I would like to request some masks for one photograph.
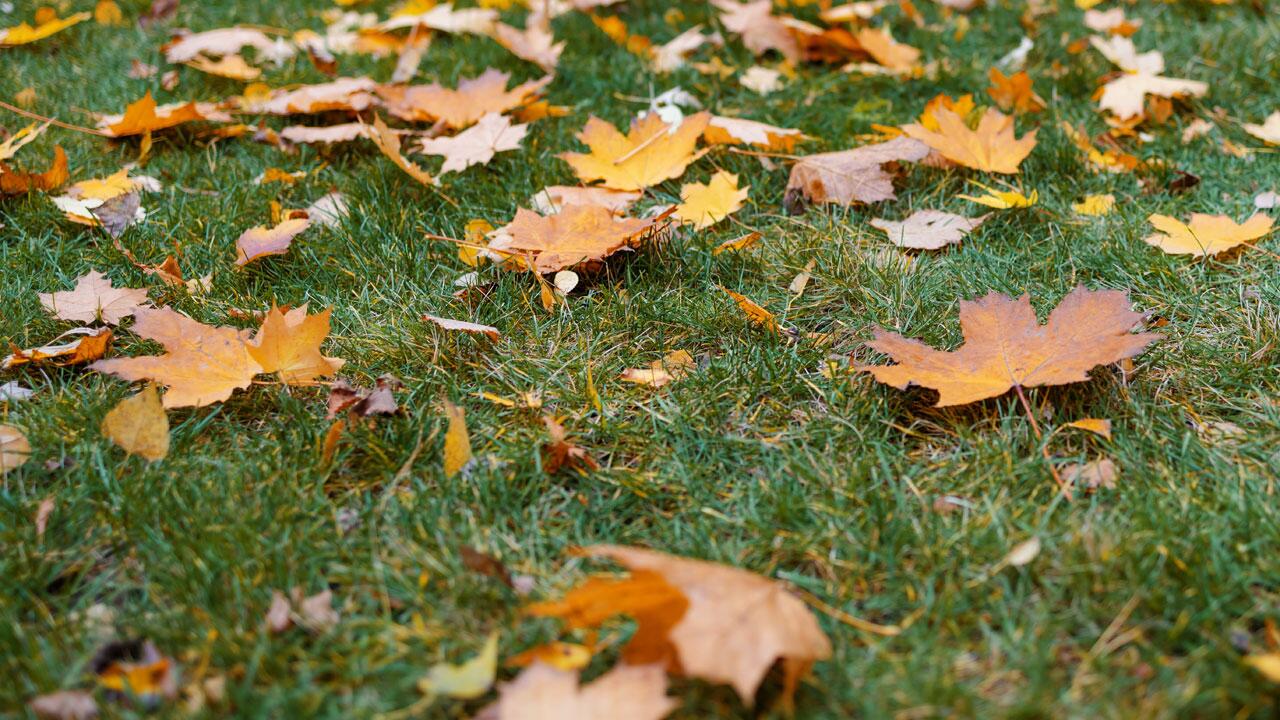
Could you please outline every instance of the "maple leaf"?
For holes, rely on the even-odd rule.
[[[686,58],[704,45],[723,46],[723,41],[718,33],[702,33],[702,25],[695,25],[664,44],[656,45],[650,49],[653,69],[660,73],[668,73],[673,72],[683,66]]]
[[[681,202],[676,208],[674,216],[683,223],[692,224],[694,228],[700,230],[714,225],[741,208],[748,195],[749,187],[738,188],[738,175],[721,170],[714,174],[708,183],[688,183],[681,188]]]
[[[100,321],[114,326],[148,302],[146,289],[114,288],[110,279],[95,270],[91,270],[78,280],[74,290],[38,294],[41,304],[59,319],[87,323]]]
[[[801,196],[813,202],[832,203],[847,205],[857,202],[868,203],[895,198],[891,175],[881,166],[887,163],[899,161],[920,161],[928,155],[928,147],[912,138],[898,137],[888,141],[843,151],[804,156],[793,167],[788,181],[784,204],[790,209],[798,207]]]
[[[993,108],[988,108],[979,121],[977,127],[972,130],[965,124],[964,118],[948,108],[938,107],[932,113],[939,126],[937,131],[930,130],[920,124],[909,124],[902,128],[907,135],[923,142],[947,159],[963,166],[979,170],[1007,174],[1018,174],[1018,167],[1036,145],[1036,130],[1031,131],[1019,139],[1015,139],[1014,120]]]
[[[1072,209],[1079,214],[1087,216],[1099,216],[1109,214],[1115,204],[1115,196],[1111,194],[1102,194],[1100,195],[1092,195],[1086,196],[1082,202],[1072,204]]]
[[[445,156],[445,161],[440,169],[441,174],[461,171],[473,165],[487,164],[497,152],[517,150],[527,133],[528,125],[512,125],[509,117],[490,112],[480,119],[477,124],[452,137],[422,139],[419,150],[427,154]]]
[[[498,700],[478,716],[476,720],[597,720],[660,720],[672,712],[680,703],[667,695],[667,678],[661,667],[650,665],[618,665],[589,683],[579,685],[578,673],[538,662],[525,669],[512,681],[500,685]]]
[[[992,84],[986,91],[1001,109],[1007,112],[1038,112],[1046,108],[1046,103],[1033,90],[1031,78],[1024,70],[1006,77],[997,67],[992,67],[989,72],[989,78]]]
[[[60,20],[55,13],[50,13],[44,17],[37,11],[35,27],[24,22],[16,26],[7,28],[0,28],[0,48],[10,47],[32,43],[38,41],[91,18],[91,14],[87,12],[76,13]]]
[[[361,122],[353,122],[327,126],[289,126],[280,130],[279,136],[287,142],[309,144],[327,144],[352,141],[364,137],[368,137],[370,133],[369,126]]]
[[[632,588],[621,588],[624,593],[657,602],[649,606],[650,611],[664,613],[649,632],[662,632],[673,653],[670,666],[690,676],[731,685],[749,706],[761,681],[774,662],[781,659],[789,677],[798,679],[813,662],[831,657],[831,644],[806,606],[777,581],[740,569],[710,562],[688,559],[650,550],[622,546],[602,545],[583,548],[582,555],[612,559],[631,570],[633,577],[657,576],[686,599],[686,608],[676,616],[680,605],[660,594],[633,593]],[[594,599],[596,617],[607,610],[608,601],[598,596]],[[613,601],[626,603],[621,593]]]
[[[753,66],[745,71],[739,79],[739,84],[761,95],[766,95],[781,89],[782,85],[781,79],[783,74],[779,71],[759,66]]]
[[[634,123],[625,137],[611,124],[592,115],[577,138],[591,149],[590,153],[564,153],[558,156],[572,166],[578,177],[587,182],[603,180],[605,186],[619,190],[640,190],[681,175],[689,164],[702,155],[694,150],[696,143],[710,121],[709,113],[701,112],[684,119],[679,126],[672,128],[655,113],[649,113]]]
[[[898,42],[885,30],[872,28],[860,28],[855,36],[858,45],[878,63],[898,73],[909,73],[916,65],[921,54],[917,48]]]
[[[559,421],[550,416],[543,416],[543,423],[551,439],[542,446],[542,468],[547,474],[553,475],[565,468],[581,473],[599,469],[599,463],[588,454],[587,450],[570,441],[567,431]]]
[[[703,135],[703,140],[709,144],[747,144],[767,150],[789,152],[794,149],[797,142],[807,137],[800,131],[792,128],[782,128],[751,120],[718,116],[712,116]]]
[[[599,261],[621,250],[632,246],[657,225],[658,219],[617,218],[606,208],[598,206],[568,205],[561,212],[546,216],[522,208],[518,209],[514,219],[507,225],[495,232],[495,239],[490,242],[490,249],[517,255],[532,254],[534,269],[540,273],[548,273],[571,268],[587,261]]]
[[[936,407],[961,405],[1001,395],[1011,389],[1087,381],[1089,370],[1138,355],[1161,335],[1149,333],[1131,334],[1131,329],[1142,320],[1142,313],[1132,312],[1126,292],[1115,290],[1090,291],[1081,285],[1065,297],[1050,314],[1045,325],[1039,325],[1027,294],[1016,300],[994,292],[974,301],[960,301],[960,324],[965,342],[954,351],[938,351],[919,341],[877,328],[869,346],[899,363],[891,366],[859,366],[857,370],[871,372],[877,381],[902,389],[915,384],[939,391]]]
[[[243,232],[236,241],[237,258],[235,264],[241,267],[259,258],[271,255],[281,255],[287,252],[293,239],[310,226],[310,218],[287,218],[273,227],[255,226]]]
[[[141,337],[159,342],[167,351],[165,355],[100,360],[90,365],[91,369],[132,381],[147,379],[166,385],[168,389],[163,398],[164,408],[203,406],[228,399],[234,390],[247,388],[262,369],[249,353],[243,334],[234,328],[205,325],[168,308],[150,310],[140,308],[135,313],[133,332]]]
[[[526,105],[538,98],[554,77],[550,75],[520,84],[509,90],[505,89],[511,74],[490,68],[479,76],[460,80],[456,89],[446,88],[436,83],[408,87],[385,85],[377,87],[389,114],[406,121],[415,122],[439,120],[450,128],[461,129],[471,125],[489,113],[504,113]]]
[[[726,29],[741,36],[744,45],[756,55],[762,55],[770,50],[776,50],[792,63],[798,63],[801,59],[800,48],[795,36],[782,19],[772,14],[772,0],[753,0],[743,3],[732,0],[712,0],[712,4],[721,12],[720,20]]]
[[[243,100],[244,111],[276,115],[309,114],[333,111],[360,112],[373,106],[378,100],[374,93],[378,84],[366,77],[353,78],[339,78],[329,82],[303,86],[293,90],[277,90],[262,98],[248,98],[248,92]]]
[[[482,35],[491,33],[499,13],[494,9],[485,7],[475,8],[455,9],[449,1],[419,11],[410,4],[393,14],[391,18],[378,25],[379,29],[390,30],[419,26],[455,34],[467,33]]]
[[[1271,232],[1274,220],[1266,214],[1256,213],[1243,223],[1237,223],[1228,216],[1193,213],[1188,224],[1171,217],[1158,214],[1149,215],[1148,221],[1160,232],[1148,236],[1145,241],[1169,254],[1187,254],[1197,257],[1204,257],[1225,252],[1250,241],[1263,237]]]
[[[24,193],[34,190],[48,191],[56,188],[66,182],[69,177],[68,161],[65,153],[59,145],[54,147],[54,158],[48,169],[43,172],[35,173],[16,172],[9,169],[4,163],[0,161],[0,195]]]
[[[554,72],[566,42],[555,43],[548,19],[540,13],[531,13],[527,20],[525,30],[520,30],[504,23],[497,23],[493,30],[493,39],[517,57],[537,65],[546,72]]]
[[[1242,123],[1241,126],[1246,132],[1255,137],[1270,145],[1280,145],[1280,109],[1271,113],[1262,124]]]
[[[1207,93],[1208,85],[1204,82],[1160,76],[1166,66],[1163,56],[1158,50],[1139,54],[1130,38],[1117,36],[1104,38],[1094,36],[1089,39],[1093,47],[1121,69],[1125,73],[1103,86],[1099,100],[1100,109],[1110,111],[1121,120],[1143,116],[1145,96],[1149,94],[1167,98],[1185,95],[1198,97]]]
[[[248,353],[264,373],[279,373],[281,380],[288,384],[306,384],[320,377],[335,374],[346,363],[342,359],[323,356],[319,348],[329,334],[331,310],[327,308],[313,315],[307,315],[307,304],[284,312],[275,306],[264,317],[259,331],[246,345]]]
[[[105,415],[101,425],[102,434],[132,455],[138,455],[153,462],[164,458],[168,454],[170,444],[169,423],[154,385],[149,383],[141,392],[120,402]]]
[[[228,55],[216,60],[212,60],[203,56],[199,56],[183,64],[204,73],[220,77],[243,81],[249,81],[254,80],[261,76],[262,70],[249,64],[240,55]]]
[[[981,224],[990,215],[986,214],[973,218],[936,210],[921,210],[915,212],[905,220],[900,222],[876,218],[870,221],[871,225],[885,232],[893,244],[899,247],[918,249],[939,249],[949,244],[958,243],[970,232]]]
[[[231,117],[217,110],[212,104],[189,102],[157,106],[149,89],[142,99],[128,105],[122,115],[103,116],[98,123],[98,127],[104,129],[111,137],[123,137],[143,134],[169,128],[192,121],[210,120],[225,121]]]
[[[626,191],[597,186],[584,187],[568,186],[547,186],[533,196],[530,201],[533,209],[545,215],[559,212],[569,205],[592,205],[604,207],[617,216],[625,213],[630,206],[642,196],[641,191]]]

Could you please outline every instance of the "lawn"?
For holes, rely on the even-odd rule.
[[[0,715],[24,718],[24,703],[45,692],[93,686],[93,656],[111,639],[147,638],[182,666],[183,683],[225,677],[226,697],[195,712],[207,716],[373,718],[413,705],[428,666],[470,658],[496,630],[503,659],[557,637],[559,624],[521,611],[615,565],[571,557],[571,547],[616,542],[732,565],[782,581],[825,606],[814,611],[834,650],[798,688],[795,717],[1274,717],[1280,691],[1243,659],[1273,648],[1280,611],[1280,403],[1280,262],[1274,237],[1217,259],[1168,255],[1145,243],[1150,213],[1252,215],[1257,194],[1280,188],[1276,150],[1242,131],[1280,107],[1280,13],[1260,3],[1125,3],[1139,50],[1163,50],[1169,76],[1206,81],[1211,89],[1125,147],[1151,166],[1137,173],[1096,173],[1059,127],[1064,120],[1096,134],[1108,129],[1091,94],[1112,67],[1097,51],[1067,47],[1090,34],[1072,2],[1045,4],[1026,67],[1048,109],[1017,117],[1018,134],[1038,127],[1038,144],[1011,182],[1040,196],[1034,207],[998,211],[959,245],[921,254],[897,250],[868,221],[929,207],[976,216],[981,208],[959,197],[995,175],[904,163],[893,202],[784,211],[789,160],[714,149],[679,178],[648,189],[644,206],[679,201],[680,186],[726,168],[752,187],[746,208],[706,231],[681,230],[607,266],[549,313],[530,274],[480,267],[492,289],[475,303],[456,299],[454,280],[469,271],[452,243],[474,218],[502,226],[543,186],[578,182],[558,153],[583,149],[574,137],[592,113],[624,128],[651,96],[680,85],[713,111],[804,131],[797,155],[859,147],[878,125],[911,123],[937,93],[986,95],[988,69],[1021,41],[1026,3],[1003,2],[962,14],[919,0],[920,27],[892,4],[872,22],[919,49],[932,70],[912,79],[841,72],[838,65],[802,64],[769,96],[687,66],[662,76],[575,11],[553,21],[556,38],[570,41],[546,95],[569,114],[536,122],[521,148],[424,188],[364,142],[300,147],[295,155],[245,137],[211,141],[200,124],[157,134],[143,171],[165,187],[142,198],[148,216],[120,239],[144,263],[175,254],[188,277],[213,275],[205,294],[166,285],[132,264],[101,231],[68,222],[43,192],[0,197],[0,339],[26,349],[74,327],[45,311],[36,295],[66,289],[91,268],[203,323],[247,328],[271,304],[333,308],[327,354],[347,359],[340,375],[361,387],[388,373],[401,379],[400,413],[356,424],[324,458],[327,389],[262,382],[222,403],[170,411],[172,449],[161,462],[127,456],[98,430],[104,414],[139,386],[82,367],[15,369],[0,376],[36,390],[32,399],[0,405],[0,419],[28,435],[33,457],[0,481]],[[886,361],[864,345],[877,325],[946,349],[959,345],[958,302],[994,292],[1029,295],[1041,318],[1076,286],[1123,289],[1162,338],[1127,366],[1097,368],[1088,382],[1027,390],[1043,439],[1013,393],[956,408],[934,408],[929,390],[897,391],[846,365]],[[245,85],[177,65],[178,86],[129,77],[132,60],[170,70],[159,50],[173,27],[205,30],[238,24],[323,31],[329,2],[182,2],[174,18],[139,29],[145,1],[119,0],[127,25],[83,23],[37,43],[0,50],[0,101],[34,87],[27,111],[84,127],[152,91],[160,103],[237,96]],[[270,203],[302,208],[333,189],[346,195],[352,212],[334,228],[312,227],[285,255],[235,267],[235,238],[271,218]],[[495,66],[523,82],[543,73],[485,37],[437,35],[414,82],[454,83]],[[36,168],[64,147],[74,181],[107,175],[139,157],[139,145],[53,126],[15,160]],[[782,717],[780,672],[772,674],[751,710],[726,686],[675,677],[676,718]],[[595,11],[661,43],[699,22],[716,28],[715,9],[700,2],[628,1]],[[341,620],[326,633],[264,631],[273,590],[332,591]],[[1110,458],[1120,470],[1114,486],[1064,499],[1047,471],[1042,444],[1055,464]],[[546,473],[542,465],[548,413],[601,465],[597,471]],[[680,348],[698,360],[698,370],[660,390],[620,381],[620,374]],[[447,401],[464,408],[475,459],[453,478],[442,470]],[[534,583],[526,597],[465,565],[463,546],[483,551]],[[755,328],[720,286],[749,295],[800,337]],[[264,74],[271,87],[328,80],[301,54]],[[64,14],[94,8],[89,0],[16,0],[0,26],[17,25],[48,3]],[[340,74],[387,80],[397,58],[339,55]],[[500,341],[444,331],[421,318],[426,313],[499,327]],[[725,47],[695,54],[744,70],[760,61],[728,32]],[[475,700],[438,699],[419,716],[471,718],[494,694]],[[1118,199],[1110,215],[1085,218],[1071,204],[1103,192]],[[621,622],[584,673],[593,677],[617,661]],[[125,327],[108,357],[155,353]],[[753,249],[713,254],[714,247],[751,229],[764,236]],[[1042,550],[1021,567],[1001,562],[1013,547],[1034,537]],[[1064,426],[1084,417],[1111,419],[1111,439]],[[270,167],[309,173],[295,184],[255,184]],[[863,632],[841,615],[903,628],[895,637]],[[139,707],[100,701],[105,717],[142,716]],[[776,9],[814,22],[819,6],[777,3]],[[40,537],[32,518],[48,497],[55,506]],[[31,120],[0,109],[0,125],[13,133]],[[540,393],[541,409],[492,401]],[[1183,130],[1199,117],[1213,129],[1184,143]],[[813,278],[800,296],[787,286],[808,265]],[[355,7],[385,18],[393,6],[376,0]],[[1181,191],[1178,170],[1201,180]],[[159,716],[187,715],[175,700]]]

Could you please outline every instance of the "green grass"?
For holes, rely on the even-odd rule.
[[[228,703],[205,712],[253,717],[370,717],[414,702],[414,683],[431,663],[468,657],[496,629],[506,656],[554,636],[555,624],[520,617],[526,600],[462,566],[459,546],[477,546],[537,580],[533,598],[556,597],[593,569],[564,552],[579,543],[628,543],[730,564],[787,581],[860,618],[908,626],[895,638],[868,636],[820,614],[836,655],[818,665],[797,696],[797,717],[1270,717],[1278,707],[1276,688],[1241,663],[1241,643],[1265,651],[1264,620],[1280,620],[1279,410],[1280,266],[1272,253],[1250,250],[1218,262],[1166,256],[1143,243],[1148,213],[1249,215],[1256,192],[1280,187],[1275,151],[1238,159],[1219,150],[1222,139],[1257,148],[1236,123],[1263,119],[1280,98],[1280,21],[1243,5],[1126,4],[1143,22],[1138,49],[1163,49],[1171,76],[1207,80],[1213,89],[1135,151],[1203,178],[1186,194],[1141,191],[1134,175],[1092,174],[1057,127],[1060,119],[1105,129],[1088,96],[1109,67],[1094,50],[1072,56],[1058,40],[1085,36],[1080,12],[1067,2],[1041,20],[1029,68],[1050,110],[1017,123],[1041,132],[1019,182],[1042,195],[1038,208],[997,214],[956,249],[916,256],[907,269],[867,219],[935,207],[974,214],[974,206],[956,198],[979,173],[907,167],[894,203],[782,214],[787,167],[717,150],[682,178],[703,181],[719,166],[741,174],[753,194],[738,220],[765,233],[757,250],[712,256],[710,248],[742,231],[733,223],[679,236],[610,267],[554,314],[543,311],[529,277],[484,270],[494,290],[473,307],[452,298],[452,281],[465,270],[451,244],[424,239],[424,232],[458,236],[472,217],[503,223],[542,185],[574,182],[559,154],[591,112],[622,125],[641,107],[624,99],[683,85],[715,110],[799,128],[815,138],[803,152],[852,148],[873,123],[906,123],[938,92],[984,94],[986,69],[1020,39],[1021,2],[973,12],[962,40],[937,6],[918,1],[930,24],[919,30],[892,7],[883,13],[897,36],[940,64],[937,78],[902,82],[811,67],[767,99],[687,69],[658,78],[579,15],[556,21],[556,35],[571,40],[549,98],[574,112],[535,125],[523,149],[446,180],[452,207],[363,144],[288,154],[243,139],[209,143],[189,128],[159,137],[147,168],[166,188],[143,199],[150,217],[123,237],[140,259],[156,263],[176,249],[189,276],[213,274],[213,291],[200,298],[166,288],[130,265],[100,234],[69,224],[42,194],[0,199],[0,339],[29,348],[70,327],[44,313],[37,299],[94,267],[205,323],[246,325],[228,313],[290,303],[334,308],[329,353],[349,360],[343,374],[365,383],[386,372],[404,379],[403,412],[354,431],[326,466],[316,452],[326,430],[322,390],[257,386],[220,405],[171,412],[173,452],[158,464],[127,458],[97,430],[104,413],[133,390],[119,380],[74,368],[5,373],[38,391],[33,401],[3,408],[3,420],[26,430],[36,454],[0,484],[0,714],[19,716],[33,695],[91,683],[87,664],[102,640],[81,618],[96,603],[115,610],[114,637],[149,637],[188,668],[228,676]],[[1164,321],[1165,339],[1137,359],[1132,377],[1101,368],[1091,382],[1029,393],[1048,428],[1090,415],[1114,420],[1112,441],[1066,429],[1053,433],[1048,450],[1060,461],[1112,457],[1123,471],[1118,487],[1066,504],[1056,497],[1029,424],[1012,395],[949,411],[930,409],[928,393],[894,391],[858,374],[827,380],[820,371],[829,355],[876,360],[862,344],[877,323],[943,347],[958,343],[957,300],[996,291],[1029,294],[1042,315],[1077,284],[1128,289],[1136,305]],[[175,91],[126,77],[131,59],[160,65],[165,31],[83,25],[35,45],[0,51],[0,100],[34,86],[36,112],[90,125],[86,110],[117,111],[150,88],[163,101],[227,98],[241,85],[183,68]],[[233,241],[247,226],[268,222],[270,200],[301,208],[333,187],[347,194],[353,214],[340,228],[308,231],[287,255],[235,270]],[[535,390],[604,467],[589,476],[547,475],[539,468],[540,414],[476,398]],[[326,3],[282,0],[270,3],[184,2],[173,24],[203,30],[239,22],[319,30]],[[267,635],[260,625],[273,591],[297,585],[310,593],[332,586],[343,620],[328,636]],[[437,37],[417,81],[453,81],[493,65],[525,80],[539,73],[486,39]],[[137,158],[137,147],[54,128],[17,158],[36,165],[58,143],[68,150],[75,179],[102,176]],[[617,374],[681,348],[707,360],[705,370],[658,392],[621,383]],[[828,333],[828,344],[788,343],[751,328],[717,284],[744,292],[803,332]],[[464,405],[478,461],[459,478],[444,479],[442,400]],[[679,680],[677,718],[752,717],[729,688]],[[662,21],[670,2],[631,0],[609,11],[660,42],[711,13],[692,1],[677,28]],[[442,333],[419,319],[426,312],[499,326],[498,344]],[[1014,544],[1035,535],[1045,548],[1030,566],[988,573]],[[1081,221],[1069,204],[1103,191],[1120,199],[1114,215]],[[342,56],[341,73],[388,78],[395,59]],[[323,81],[303,57],[267,73],[271,85]],[[251,182],[266,167],[310,170],[324,168],[291,188]],[[1130,600],[1129,643],[1091,651]],[[1213,135],[1182,145],[1180,127],[1221,107]],[[1237,423],[1244,436],[1210,441],[1193,428],[1193,420]],[[928,511],[936,495],[964,496],[972,508],[946,515]],[[811,260],[814,278],[802,298],[790,298],[785,285]],[[481,703],[439,702],[430,717],[468,717]],[[30,520],[44,497],[58,502],[42,540]],[[720,56],[743,68],[752,58],[733,40]],[[125,331],[113,356],[148,352]],[[6,25],[30,17],[32,0],[19,0]],[[678,181],[653,189],[654,201],[678,197]],[[420,441],[424,447],[406,477],[395,477]],[[360,524],[343,535],[337,515],[353,512]],[[597,673],[617,657],[609,650],[591,666]],[[145,3],[127,0],[126,17],[137,18]],[[27,121],[3,114],[10,131]]]

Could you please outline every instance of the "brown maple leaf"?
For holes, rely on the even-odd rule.
[[[966,167],[984,171],[1008,174],[1018,174],[1018,167],[1036,145],[1035,130],[1015,140],[1014,122],[1012,117],[1006,116],[994,108],[988,108],[979,121],[976,128],[971,130],[966,124],[963,117],[947,107],[936,107],[932,114],[939,128],[935,131],[920,124],[909,124],[902,128],[907,135],[923,142],[949,160]]]
[[[459,80],[457,89],[446,88],[436,83],[407,87],[391,85],[379,86],[377,90],[384,102],[387,112],[396,117],[409,122],[440,121],[450,128],[461,129],[473,124],[488,113],[506,113],[536,100],[554,77],[549,75],[537,80],[529,81],[507,90],[510,74],[490,68],[478,77]]]
[[[162,400],[165,408],[194,406],[199,407],[228,399],[234,390],[247,388],[262,369],[249,353],[243,333],[233,328],[208,326],[168,308],[150,310],[140,308],[135,313],[133,332],[141,337],[159,342],[167,351],[165,355],[99,360],[89,368],[131,381],[150,379],[169,387]]]
[[[698,139],[706,129],[711,117],[709,113],[701,112],[684,119],[680,125],[673,129],[655,113],[650,113],[635,122],[626,136],[608,122],[592,116],[576,138],[590,147],[591,153],[564,153],[558,156],[569,163],[583,182],[602,180],[605,186],[619,190],[640,190],[681,175],[690,164],[702,155],[694,150]]]
[[[492,38],[518,58],[534,63],[547,73],[554,72],[558,64],[559,58],[567,43],[563,41],[556,44],[549,20],[544,13],[534,12],[528,16],[525,29],[521,30],[504,23],[498,23],[494,26]]]
[[[476,716],[476,720],[613,720],[662,720],[680,704],[667,695],[667,677],[661,667],[652,665],[619,665],[589,683],[580,685],[578,673],[537,662],[522,671],[514,680],[499,686],[499,699]]]
[[[812,202],[834,203],[848,205],[856,202],[865,203],[877,202],[895,198],[891,176],[882,166],[895,161],[920,161],[928,155],[928,147],[919,141],[903,137],[898,137],[884,142],[843,151],[810,155],[802,158],[793,166],[788,182],[784,203],[791,210],[798,208],[802,197]]]
[[[977,300],[960,302],[960,323],[965,342],[954,351],[939,351],[919,341],[877,328],[868,346],[891,357],[898,365],[859,365],[858,370],[870,372],[878,381],[902,389],[915,384],[939,391],[937,407],[961,405],[1001,395],[1011,389],[1087,381],[1089,370],[1138,355],[1161,334],[1130,332],[1144,316],[1131,310],[1126,292],[1117,290],[1090,291],[1081,285],[1065,297],[1050,314],[1045,325],[1039,325],[1027,294],[1016,300],[993,292]]]
[[[655,227],[662,218],[640,219],[614,216],[607,208],[594,205],[568,205],[561,212],[546,216],[520,207],[511,223],[493,232],[494,238],[489,245],[490,249],[519,257],[532,256],[533,268],[540,273],[550,273],[571,268],[585,262],[600,261],[621,250],[634,246]]]
[[[110,279],[95,270],[91,270],[78,280],[74,290],[38,294],[43,306],[60,319],[88,323],[100,320],[107,324],[116,325],[148,302],[146,289],[114,288]]]

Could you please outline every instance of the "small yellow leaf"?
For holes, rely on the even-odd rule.
[[[1038,191],[1033,189],[1029,194],[1024,194],[1021,190],[1001,191],[976,182],[973,183],[986,190],[988,194],[981,196],[958,195],[959,198],[968,200],[997,209],[1006,209],[1031,207],[1038,202]]]
[[[1248,655],[1244,659],[1245,663],[1256,670],[1268,680],[1275,683],[1280,683],[1280,652],[1272,652],[1272,653]]]
[[[677,206],[674,216],[683,223],[693,225],[695,229],[703,229],[714,225],[741,208],[748,195],[749,187],[739,188],[737,175],[722,170],[713,175],[708,184],[694,183],[685,184],[681,190],[682,203]]]
[[[472,458],[472,452],[469,435],[465,420],[465,411],[446,400],[445,409],[449,423],[444,442],[444,472],[447,477],[454,477]]]
[[[1079,214],[1089,216],[1100,216],[1109,214],[1113,208],[1115,203],[1115,197],[1111,194],[1103,194],[1101,195],[1089,195],[1082,202],[1073,204],[1072,209]]]
[[[1068,423],[1066,427],[1072,427],[1094,433],[1103,437],[1109,440],[1111,439],[1111,422],[1109,419],[1097,418],[1081,418],[1083,419]]]
[[[129,454],[140,456],[150,461],[162,460],[168,453],[170,441],[169,423],[154,384],[148,384],[141,392],[120,402],[104,417],[101,426],[102,433]]]
[[[747,249],[755,245],[763,236],[760,232],[754,231],[742,236],[724,241],[712,250],[712,255],[717,255],[729,251],[739,251]]]
[[[775,315],[743,295],[722,287],[723,291],[733,298],[743,312],[753,324],[764,328],[772,332],[778,332],[780,328]]]
[[[433,665],[418,683],[419,691],[428,696],[443,696],[459,699],[473,699],[484,695],[492,685],[496,674],[498,651],[498,636],[496,632],[490,635],[480,653],[470,660],[458,665],[443,663]]]
[[[94,10],[94,18],[96,23],[100,25],[123,25],[123,14],[120,7],[112,0],[98,0]]]

